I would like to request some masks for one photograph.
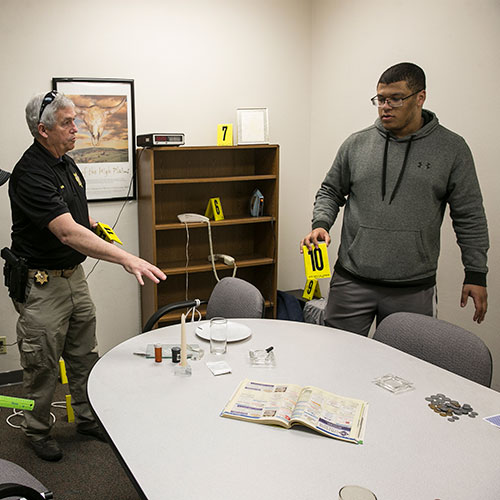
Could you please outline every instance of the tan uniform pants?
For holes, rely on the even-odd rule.
[[[59,373],[59,360],[62,355],[65,362],[75,419],[77,423],[88,423],[94,421],[87,398],[86,387],[89,372],[98,358],[95,331],[96,324],[95,307],[90,296],[83,269],[80,264],[69,278],[49,276],[49,281],[41,286],[35,284],[33,279],[29,279],[26,292],[27,299],[24,304],[14,303],[19,315],[17,326],[17,338],[23,372],[23,382],[27,393],[26,397],[35,401],[34,411],[24,411],[24,420],[21,426],[26,435],[31,439],[38,440],[48,435],[52,426],[50,410]]]

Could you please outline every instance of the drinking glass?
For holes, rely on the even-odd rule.
[[[213,354],[220,355],[225,353],[227,348],[227,320],[222,317],[215,317],[210,320],[210,352]]]

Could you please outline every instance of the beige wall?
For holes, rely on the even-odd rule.
[[[420,1],[314,0],[192,0],[185,2],[167,0],[86,2],[2,0],[0,22],[1,107],[0,132],[3,147],[0,167],[10,171],[31,140],[22,115],[26,102],[34,92],[49,89],[52,76],[122,77],[135,79],[137,133],[156,131],[184,131],[187,145],[215,145],[217,123],[235,122],[235,108],[247,106],[269,107],[271,142],[281,144],[279,283],[281,290],[304,286],[303,264],[297,249],[300,238],[308,231],[313,196],[343,139],[350,133],[372,123],[376,114],[369,102],[381,71],[395,62],[410,60],[422,65],[428,76],[428,107],[437,113],[442,123],[465,137],[474,152],[491,230],[489,293],[490,309],[486,323],[478,327],[471,323],[471,306],[462,311],[458,307],[462,271],[450,224],[444,224],[439,280],[440,316],[475,331],[487,342],[498,365],[500,358],[498,295],[498,227],[494,204],[499,185],[494,162],[500,155],[495,119],[499,116],[498,84],[500,71],[498,63],[500,4],[497,0],[424,0]],[[98,309],[98,335],[102,353],[139,331],[139,286],[120,267],[101,262],[88,280]],[[116,230],[130,251],[137,252],[137,203],[128,202]],[[0,290],[0,333],[15,341],[15,314],[5,291]],[[0,245],[9,244],[10,214],[5,186],[0,192]],[[122,206],[116,202],[90,204],[93,217],[111,223]],[[5,368],[11,358],[14,365],[19,364],[12,348],[9,355],[0,357],[0,369]],[[494,387],[500,389],[500,373],[496,369]],[[336,248],[333,244],[330,253],[333,261]],[[339,225],[331,233],[337,237]]]

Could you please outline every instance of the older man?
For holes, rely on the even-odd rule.
[[[34,411],[25,413],[22,428],[37,455],[44,460],[56,461],[62,457],[62,451],[50,434],[51,427],[50,408],[58,375],[60,356],[65,360],[78,432],[104,440],[102,432],[96,423],[90,409],[86,394],[86,385],[89,372],[98,357],[95,330],[96,323],[95,310],[81,264],[88,256],[120,264],[143,285],[143,275],[156,283],[166,278],[163,272],[152,264],[106,242],[91,231],[96,224],[89,216],[83,176],[75,163],[66,153],[74,148],[76,138],[75,111],[72,101],[62,94],[51,92],[34,96],[26,106],[26,119],[34,140],[15,167],[10,178],[9,186],[12,214],[12,252],[27,263],[28,275],[24,299],[13,301],[18,312],[17,335],[27,397],[35,401]]]

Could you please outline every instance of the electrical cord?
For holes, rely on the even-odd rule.
[[[209,259],[212,265],[213,272],[218,282],[220,281],[216,270],[215,263],[216,259],[222,258],[226,265],[233,265],[233,272],[232,277],[236,276],[237,267],[235,259],[231,256],[224,254],[214,254],[213,250],[213,246],[211,233],[211,229],[210,220],[206,223],[208,224],[209,242],[210,252]]]
[[[20,425],[16,425],[11,422],[11,419],[17,416],[23,417],[21,416],[25,415],[23,410],[13,409],[13,411],[6,419],[6,423],[11,427],[16,429],[20,429],[21,427]],[[51,406],[55,408],[66,409],[66,404],[63,400],[58,402],[53,402],[52,401]],[[50,412],[50,416],[51,416],[53,420],[52,424],[53,424],[57,421],[56,417],[54,413]]]
[[[196,303],[194,306],[189,309],[188,310],[186,314],[186,318],[188,318],[190,313],[191,315],[192,313],[191,322],[195,322],[195,314],[198,314],[198,318],[197,321],[201,321],[202,317],[202,316],[201,312],[197,309],[200,305],[201,303],[200,299],[194,299]]]
[[[220,280],[217,273],[215,265],[215,259],[213,249],[212,237],[211,232],[211,228],[210,221],[207,222],[209,241],[210,255],[211,259],[212,269],[217,282],[221,281]]]
[[[186,257],[185,276],[185,301],[190,300],[188,299],[189,277],[188,267],[189,265],[189,231],[187,222],[184,222],[186,231],[186,242],[185,253]]]
[[[219,254],[214,255],[214,254],[210,220],[206,217],[200,215],[187,213],[178,215],[179,220],[184,223],[186,231],[186,237],[185,254],[186,258],[185,271],[185,300],[189,300],[189,264],[190,260],[189,251],[190,236],[189,233],[188,220],[191,222],[206,222],[207,226],[210,253],[208,259],[211,265],[214,276],[217,282],[220,281],[215,264],[215,261],[221,257],[226,265],[233,265],[233,272],[232,277],[235,277],[237,271],[237,267],[235,259],[229,255]]]
[[[134,178],[132,174],[130,181],[127,192],[126,197],[119,211],[116,219],[113,225],[112,224],[112,229],[114,230],[120,218],[125,206],[129,200],[130,193]],[[101,260],[102,259],[97,259],[90,271],[89,272],[86,276],[86,279],[90,278],[89,277],[93,272]],[[137,161],[138,163],[140,160],[140,158],[144,150],[145,149],[141,149],[138,156]]]
[[[185,274],[185,300],[189,300],[189,274],[188,269],[190,260],[189,253],[189,244],[190,240],[188,222],[184,221],[186,232],[186,240],[185,253],[186,257]],[[215,266],[215,259],[213,251],[213,246],[210,221],[206,221],[207,225],[209,245],[210,251],[210,260],[212,267],[213,272],[215,277],[218,283],[220,281]]]
[[[224,254],[218,254],[212,255],[212,254],[207,257],[210,262],[213,257],[214,261],[222,260],[227,266],[233,265],[233,272],[232,277],[236,277],[237,267],[236,262],[234,258],[232,256]]]

